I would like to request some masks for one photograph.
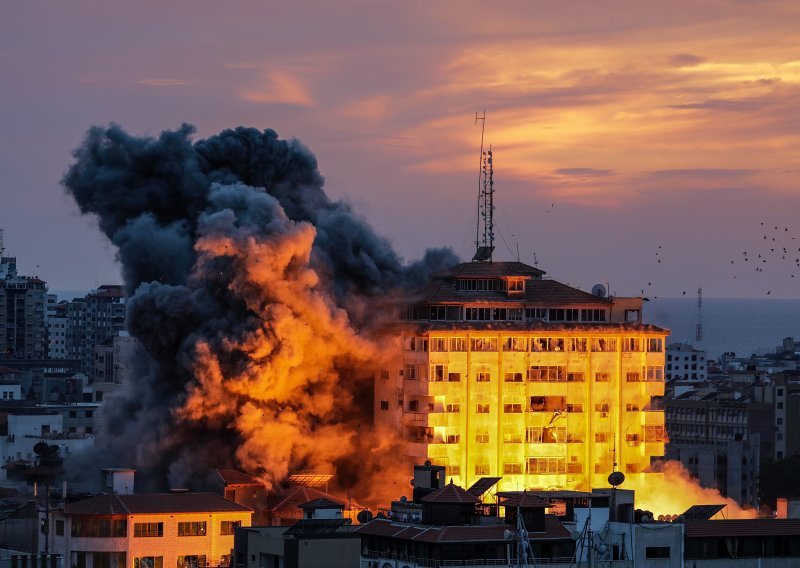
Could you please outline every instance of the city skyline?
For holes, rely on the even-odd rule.
[[[275,129],[282,138],[297,138],[316,155],[330,197],[346,200],[409,261],[420,257],[429,246],[450,246],[464,260],[473,254],[480,128],[474,113],[486,111],[486,140],[495,151],[497,258],[535,262],[553,278],[586,289],[600,281],[620,295],[676,297],[702,286],[707,297],[798,297],[800,226],[793,218],[800,196],[794,188],[800,175],[797,112],[800,8],[789,2],[710,1],[655,7],[626,2],[611,5],[518,3],[486,8],[482,4],[376,6],[360,2],[268,6],[257,2],[223,10],[211,3],[194,4],[191,13],[176,6],[120,6],[84,1],[52,6],[14,5],[0,22],[0,73],[4,86],[4,128],[0,138],[0,165],[6,175],[1,191],[0,227],[4,228],[6,252],[19,258],[20,274],[38,275],[54,289],[77,290],[122,280],[111,249],[90,217],[81,217],[59,183],[88,127],[116,122],[131,133],[153,135],[187,122],[197,125],[196,141],[237,125]]]

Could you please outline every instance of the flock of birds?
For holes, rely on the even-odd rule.
[[[760,225],[762,230],[760,239],[751,249],[742,251],[740,256],[729,260],[730,264],[734,266],[734,272],[730,275],[733,280],[737,279],[737,271],[746,270],[761,273],[774,269],[773,273],[779,271],[786,272],[787,267],[792,272],[787,275],[791,278],[796,278],[794,271],[800,272],[800,238],[793,234],[789,227],[777,225],[770,225],[762,221]],[[664,259],[662,245],[658,245],[655,254],[656,263],[660,265]],[[653,282],[647,282],[647,287],[640,290],[644,297]],[[765,295],[772,295],[772,290],[765,290]],[[688,291],[682,290],[682,296],[686,296]]]

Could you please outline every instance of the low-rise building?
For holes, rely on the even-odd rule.
[[[145,494],[106,494],[68,504],[51,514],[49,526],[50,551],[63,555],[66,565],[76,568],[118,567],[147,568],[204,568],[208,566],[228,566],[234,542],[234,528],[241,526],[250,526],[252,510],[211,493],[180,492]]]

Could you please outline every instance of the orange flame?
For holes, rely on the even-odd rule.
[[[623,488],[636,490],[635,503],[637,508],[651,511],[656,515],[679,515],[693,505],[712,504],[725,504],[726,508],[721,511],[716,518],[741,519],[755,518],[758,514],[755,510],[742,508],[732,499],[722,496],[718,490],[701,486],[678,461],[665,461],[658,472],[652,472],[641,476],[641,481],[626,481]]]

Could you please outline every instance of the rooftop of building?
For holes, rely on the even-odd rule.
[[[745,519],[741,520],[684,520],[684,530],[686,538],[742,537],[753,536],[800,536],[800,519]]]
[[[424,503],[433,503],[464,504],[476,504],[480,502],[478,498],[468,492],[461,487],[456,485],[451,482],[444,487],[436,490],[423,497],[421,500]]]
[[[545,306],[584,305],[594,307],[604,307],[612,304],[612,298],[597,296],[551,279],[529,279],[525,284],[524,290],[519,293],[510,294],[504,290],[467,291],[459,290],[456,281],[450,278],[435,278],[426,286],[411,296],[410,301],[433,304],[463,304],[466,300],[471,304],[486,302],[524,303],[530,306]],[[488,277],[488,269],[483,269],[484,275]],[[497,263],[490,263],[490,267]],[[478,263],[483,266],[487,263]]]
[[[480,525],[430,526],[392,521],[388,519],[376,518],[356,529],[357,534],[386,537],[417,542],[454,544],[461,543],[496,542],[506,542],[505,535],[506,531],[517,529],[509,525],[501,524],[486,526]],[[570,533],[557,518],[551,515],[545,515],[544,531],[540,532],[528,531],[530,540],[558,540],[571,539]]]
[[[668,330],[655,325],[636,322],[624,322],[616,323],[612,322],[600,323],[565,322],[548,322],[540,320],[534,320],[525,322],[511,321],[402,321],[403,326],[414,325],[432,331],[524,331],[548,333],[577,331],[601,334],[618,334],[622,332],[669,334]]]
[[[431,279],[456,278],[485,278],[512,277],[516,276],[521,277],[541,278],[546,272],[540,269],[520,262],[512,261],[499,261],[497,262],[468,262],[459,264],[433,274]]]
[[[197,513],[251,512],[250,508],[229,501],[216,494],[210,493],[176,492],[178,493],[129,494],[127,495],[109,494],[100,495],[76,502],[67,504],[64,508],[64,513],[70,515],[119,515],[142,514]]]

